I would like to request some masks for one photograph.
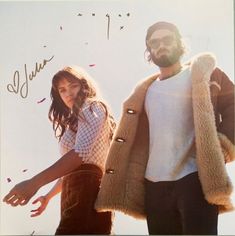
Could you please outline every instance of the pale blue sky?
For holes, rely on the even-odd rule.
[[[0,47],[1,55],[0,59],[1,107],[1,197],[18,182],[30,177],[47,167],[59,158],[58,146],[53,134],[51,125],[47,118],[50,101],[49,93],[52,75],[65,65],[77,64],[83,67],[93,76],[105,98],[109,103],[116,119],[120,118],[122,103],[132,90],[137,82],[157,70],[155,66],[148,64],[144,58],[145,44],[144,40],[147,28],[156,21],[170,21],[176,24],[184,37],[189,49],[183,60],[188,60],[191,56],[204,51],[212,51],[217,57],[218,66],[224,70],[230,78],[234,81],[234,59],[233,0],[142,0],[105,1],[15,2],[0,2]],[[13,208],[1,203],[1,234],[31,234],[34,230],[36,234],[53,234],[59,219],[59,195],[49,203],[47,211],[42,215],[36,218],[29,218],[30,210],[36,208],[30,204],[28,206]],[[54,56],[28,85],[28,96],[24,100],[19,94],[14,94],[7,91],[7,84],[13,84],[13,76],[15,71],[19,71],[21,87],[25,81],[25,63],[29,74],[33,71],[36,63],[40,63]],[[115,234],[147,234],[147,229],[144,221],[138,221],[117,212],[114,227]],[[235,230],[234,220],[235,212],[221,215],[219,219],[219,234],[234,234]],[[227,168],[234,183],[235,175],[235,165],[231,164]],[[51,184],[38,191],[37,195],[46,193]],[[107,13],[110,17],[109,38],[107,40],[108,21]],[[47,99],[41,103],[36,103],[43,98]],[[6,178],[11,178],[12,182],[8,183]],[[90,67],[91,63],[96,66]],[[26,172],[21,171],[28,168]],[[78,16],[79,12],[83,16]]]

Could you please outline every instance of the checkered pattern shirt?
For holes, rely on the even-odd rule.
[[[87,100],[84,104],[81,111],[82,115],[85,119],[85,120],[78,119],[77,133],[67,128],[60,141],[60,150],[62,156],[73,148],[77,154],[78,152],[80,159],[81,157],[84,163],[94,164],[98,166],[104,171],[107,154],[110,145],[109,130],[109,126],[103,106],[97,102],[91,104]]]

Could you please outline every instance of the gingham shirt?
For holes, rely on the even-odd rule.
[[[103,106],[99,102],[95,102],[91,105],[90,102],[86,101],[83,106],[81,112],[85,120],[78,119],[77,133],[67,128],[60,141],[60,149],[61,155],[63,155],[72,149],[73,149],[78,153],[80,158],[82,158],[83,163],[87,163],[94,164],[98,166],[103,170],[104,170],[107,155],[110,143],[109,132],[109,127],[105,112]],[[91,111],[90,106],[92,109]]]

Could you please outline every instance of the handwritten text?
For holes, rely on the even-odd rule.
[[[24,68],[25,75],[24,77],[23,84],[20,74],[20,73],[17,69],[14,73],[13,80],[13,84],[8,84],[7,86],[7,90],[12,93],[18,94],[19,93],[22,98],[26,98],[28,96],[29,86],[29,81],[32,81],[37,75],[43,69],[47,63],[51,61],[54,57],[53,55],[50,59],[44,59],[42,63],[37,63],[35,64],[35,68],[29,75],[27,70],[27,66],[25,63]]]

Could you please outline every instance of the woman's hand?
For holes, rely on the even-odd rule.
[[[32,197],[38,190],[38,188],[31,180],[28,180],[21,182],[13,187],[8,194],[4,197],[3,201],[12,206],[25,205],[28,203],[28,202]]]
[[[37,204],[35,203],[40,202],[40,206],[36,209],[30,211],[35,213],[31,214],[31,217],[35,217],[41,214],[46,208],[50,199],[46,196],[41,196],[39,197],[32,202],[32,204]]]

